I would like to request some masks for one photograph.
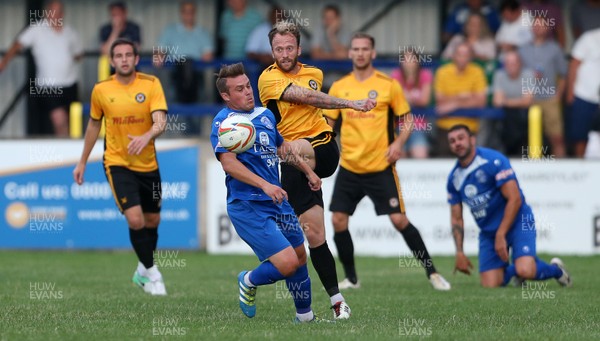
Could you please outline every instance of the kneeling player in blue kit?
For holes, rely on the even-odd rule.
[[[226,173],[227,201],[227,211],[237,233],[253,250],[262,263],[252,271],[243,271],[238,275],[239,299],[240,308],[247,317],[255,317],[256,310],[255,301],[257,286],[271,284],[284,279],[296,306],[296,322],[318,322],[325,321],[315,316],[311,308],[311,284],[306,263],[306,255],[303,232],[295,214],[287,199],[287,194],[281,187],[278,168],[279,156],[293,162],[305,173],[311,189],[320,190],[321,181],[308,164],[298,161],[275,127],[276,123],[273,113],[268,109],[254,106],[253,91],[242,64],[224,65],[219,71],[216,86],[227,107],[219,112],[213,120],[212,131],[210,139],[216,156]],[[254,125],[257,137],[254,145],[248,151],[238,154],[229,152],[219,144],[218,129],[222,121],[231,115],[240,115],[249,119]]]
[[[476,139],[467,126],[457,125],[448,130],[448,139],[451,152],[458,157],[458,161],[450,173],[447,185],[448,201],[451,206],[451,217],[452,231],[457,249],[455,270],[468,274],[472,265],[463,252],[464,227],[463,222],[463,202],[469,207],[480,229],[479,240],[479,268],[481,285],[485,287],[497,287],[506,285],[515,275],[517,283],[527,280],[544,280],[555,277],[561,286],[571,286],[571,279],[561,260],[554,257],[549,264],[536,257],[536,233],[533,212],[526,202],[515,174],[507,158],[499,152],[486,148],[476,147]],[[512,255],[512,264],[508,265],[510,247]]]

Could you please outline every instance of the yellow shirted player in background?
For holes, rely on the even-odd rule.
[[[322,109],[343,108],[351,108],[357,111],[368,111],[374,107],[375,102],[369,99],[359,100],[349,100],[332,97],[320,91],[324,73],[320,69],[297,62],[301,52],[300,43],[300,34],[297,26],[290,22],[281,21],[276,24],[269,34],[269,38],[275,63],[264,70],[259,79],[258,83],[261,102],[274,113],[277,123],[277,127],[284,139],[289,142],[295,153],[301,155],[321,179],[330,176],[336,171],[339,159],[339,150],[332,131],[322,113]],[[312,191],[304,174],[290,164],[286,164],[285,159],[281,166],[281,181],[283,189],[287,192],[289,201],[299,219],[308,241],[312,263],[329,296],[335,319],[349,319],[351,311],[339,291],[334,259],[325,240],[325,230],[322,191]]]
[[[372,62],[376,55],[374,37],[364,33],[355,33],[352,39],[349,56],[353,63],[353,72],[332,84],[329,95],[350,100],[367,97],[377,101],[377,106],[369,112],[358,112],[352,109],[340,109],[328,110],[324,112],[332,128],[341,114],[342,121],[340,130],[341,148],[341,165],[337,175],[330,207],[335,233],[334,237],[340,260],[344,267],[346,278],[338,284],[340,289],[360,288],[354,262],[354,249],[349,229],[349,216],[353,214],[357,205],[365,195],[372,199],[377,215],[387,214],[395,227],[402,235],[414,255],[424,267],[431,283],[436,290],[450,290],[450,285],[437,271],[418,230],[411,224],[406,215],[399,179],[394,164],[400,157],[402,149],[412,130],[414,121],[400,84],[395,80],[373,67]],[[396,129],[401,121],[399,133],[396,137]]]
[[[139,260],[138,265],[133,277],[133,282],[152,295],[167,295],[161,273],[154,264],[153,253],[156,249],[158,237],[157,231],[160,220],[161,198],[161,179],[156,158],[154,140],[165,130],[167,105],[159,78],[134,71],[140,57],[134,43],[126,39],[117,39],[110,47],[111,64],[115,70],[115,74],[108,79],[97,83],[92,91],[91,100],[90,119],[86,130],[84,146],[81,158],[73,172],[75,182],[81,186],[87,161],[98,137],[103,117],[106,130],[103,162],[107,179],[111,187],[116,204],[127,220],[131,242]]]

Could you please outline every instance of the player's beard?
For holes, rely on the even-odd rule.
[[[128,77],[132,75],[135,71],[135,67],[131,67],[128,71],[125,72],[120,69],[116,68],[116,73],[121,77]]]
[[[465,146],[465,148],[461,154],[460,155],[457,151],[456,155],[460,161],[462,161],[468,158],[471,153],[473,146],[469,144]]]
[[[353,63],[353,67],[358,70],[361,71],[368,69],[371,65],[371,60],[369,59],[364,61],[363,65],[361,65],[357,63]]]
[[[282,64],[277,59],[276,62],[277,66],[283,71],[285,72],[289,72],[293,70],[296,66],[298,61],[298,57],[297,56],[291,60],[291,63],[289,68],[284,68]],[[290,60],[289,58],[286,60]]]

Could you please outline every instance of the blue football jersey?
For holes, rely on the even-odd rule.
[[[282,137],[276,128],[276,121],[274,115],[269,109],[261,107],[256,107],[252,112],[237,112],[231,109],[227,108],[222,109],[213,119],[212,130],[210,138],[215,155],[218,159],[220,153],[229,152],[219,144],[218,131],[221,122],[231,115],[242,115],[249,119],[255,127],[256,135],[256,140],[253,146],[245,152],[237,154],[237,159],[243,164],[252,172],[274,185],[281,186],[279,179],[279,175],[277,149],[284,141]],[[242,182],[226,174],[227,200],[228,203],[236,199],[243,200],[266,201],[273,200],[265,194],[261,189]]]
[[[458,161],[450,173],[447,181],[448,203],[452,205],[464,202],[470,209],[474,218],[482,232],[495,232],[498,228],[503,217],[507,201],[503,196],[500,189],[502,185],[511,180],[517,181],[522,201],[520,210],[515,218],[512,228],[521,228],[523,222],[533,218],[531,209],[526,202],[514,171],[511,166],[509,160],[501,153],[491,149],[478,147],[473,161],[465,168],[461,167]]]

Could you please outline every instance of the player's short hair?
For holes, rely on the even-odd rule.
[[[337,5],[333,4],[328,4],[323,8],[323,12],[330,10],[332,11],[339,17],[341,14],[340,8]]]
[[[216,86],[220,94],[221,93],[229,93],[229,89],[227,85],[227,78],[231,78],[246,74],[245,73],[244,65],[240,62],[235,64],[226,65],[222,65],[218,73],[217,72]]]
[[[127,6],[125,2],[123,1],[114,1],[110,3],[108,7],[110,11],[111,10],[114,8],[118,8],[124,11],[128,10],[127,9]]]
[[[138,56],[138,51],[136,46],[134,42],[129,39],[125,38],[117,38],[111,45],[110,50],[110,54],[111,60],[114,56],[114,50],[116,46],[121,45],[128,45],[132,46],[134,56]]]
[[[373,50],[375,47],[375,38],[372,36],[364,32],[358,32],[354,33],[351,39],[351,41],[355,39],[360,39],[362,38],[369,39],[371,43]]]
[[[293,35],[297,41],[297,46],[301,45],[300,44],[300,32],[298,26],[294,23],[290,21],[278,21],[273,27],[271,31],[270,31],[268,35],[270,44],[272,46],[274,35],[278,34],[282,35],[289,34]]]
[[[471,131],[467,125],[463,124],[458,124],[453,126],[448,130],[448,134],[450,134],[452,132],[459,130],[465,130],[468,134],[470,136],[474,136],[473,132]]]

